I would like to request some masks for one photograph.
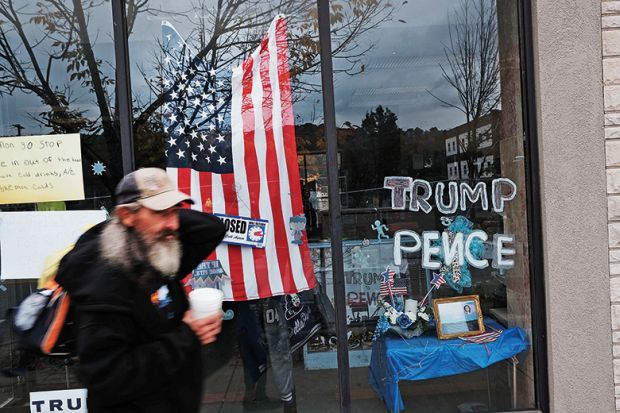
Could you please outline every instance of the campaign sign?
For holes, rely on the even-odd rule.
[[[266,237],[267,233],[268,221],[266,220],[220,214],[214,214],[224,222],[227,231],[223,241],[229,244],[259,248],[264,248],[266,243]]]
[[[87,396],[87,389],[77,389],[53,391],[35,392],[30,392],[30,412],[33,413],[70,412],[77,413],[87,413],[87,406],[86,402]]]

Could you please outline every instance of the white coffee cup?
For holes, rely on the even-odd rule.
[[[218,289],[212,288],[200,288],[190,292],[188,296],[191,310],[194,318],[201,318],[220,312],[222,308],[223,292]]]

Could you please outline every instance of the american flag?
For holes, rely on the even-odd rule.
[[[408,295],[407,284],[408,286],[408,278],[395,278],[395,271],[389,268],[381,273],[382,277],[380,284],[380,290],[379,292],[380,296],[399,295]]]
[[[166,150],[168,174],[181,190],[190,194],[196,203],[193,208],[213,213],[267,220],[269,224],[265,249],[237,246],[222,243],[207,260],[218,260],[231,280],[222,286],[226,300],[247,300],[295,293],[313,288],[316,284],[305,231],[300,246],[291,242],[296,239],[289,226],[291,217],[303,215],[290,84],[285,19],[277,15],[257,49],[238,67],[231,72],[209,65],[196,56],[169,22],[162,25],[164,57],[162,79],[165,96],[163,120],[164,130],[168,135]]]

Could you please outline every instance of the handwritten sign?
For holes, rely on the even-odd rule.
[[[79,133],[78,134],[54,135],[0,138],[0,204],[24,203],[84,199],[84,192],[82,172],[82,164]]]

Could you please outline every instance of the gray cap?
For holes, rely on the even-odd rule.
[[[159,211],[167,209],[184,201],[194,203],[188,195],[177,190],[164,170],[157,168],[142,168],[128,174],[120,181],[116,188],[116,204],[119,205],[136,202],[149,209]]]

